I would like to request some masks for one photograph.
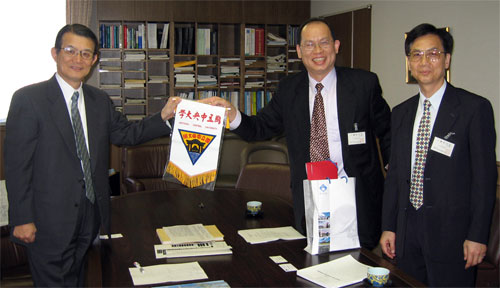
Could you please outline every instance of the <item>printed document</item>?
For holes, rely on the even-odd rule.
[[[367,271],[370,266],[361,263],[354,259],[350,254],[341,258],[325,263],[298,270],[296,275],[324,287],[342,287],[363,281],[363,279],[367,277]]]
[[[248,243],[253,244],[265,243],[282,239],[283,240],[291,240],[302,239],[306,238],[291,226],[285,226],[287,227],[271,228],[250,229],[244,230],[239,230],[238,234],[244,238]]]
[[[141,272],[139,268],[134,267],[129,269],[134,285],[147,285],[168,282],[177,282],[208,279],[208,277],[197,261],[192,263],[170,264],[165,264],[149,266],[143,266],[143,272]]]

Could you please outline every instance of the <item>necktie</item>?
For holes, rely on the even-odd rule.
[[[417,133],[415,162],[412,173],[411,183],[410,190],[410,201],[415,208],[418,209],[422,206],[423,202],[424,171],[430,135],[430,108],[431,104],[429,100],[424,100],[424,109],[423,114],[420,121]]]
[[[321,83],[317,83],[316,86],[317,92],[315,96],[312,119],[310,135],[310,154],[311,162],[314,162],[326,160],[330,158],[329,151],[326,123],[324,108],[323,98],[321,92],[323,86]]]
[[[72,123],[75,136],[76,143],[78,156],[82,163],[85,183],[86,197],[90,200],[91,204],[95,202],[95,196],[93,183],[91,173],[90,157],[87,149],[86,142],[81,120],[80,115],[78,108],[78,100],[79,94],[76,90],[72,96],[71,111]]]

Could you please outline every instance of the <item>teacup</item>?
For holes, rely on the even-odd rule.
[[[262,203],[259,201],[251,201],[247,202],[247,213],[253,216],[255,216],[259,214],[261,212],[262,208]]]
[[[387,282],[389,278],[389,270],[385,268],[381,267],[369,267],[368,270],[367,274],[367,278],[371,285],[375,287],[383,287]]]

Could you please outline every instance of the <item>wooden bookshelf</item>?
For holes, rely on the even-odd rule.
[[[280,24],[249,24],[229,23],[142,21],[116,21],[99,21],[99,35],[101,43],[99,69],[99,87],[109,93],[117,109],[125,114],[129,119],[136,120],[158,112],[170,96],[179,96],[188,99],[197,99],[213,96],[220,96],[230,101],[246,114],[254,114],[269,102],[276,90],[280,79],[301,69],[295,49],[294,33],[298,25]]]

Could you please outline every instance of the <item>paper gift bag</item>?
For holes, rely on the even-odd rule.
[[[342,177],[338,179],[316,180],[303,180],[305,212],[307,233],[307,247],[304,249],[312,255],[334,251],[358,248],[360,247],[357,226],[355,187],[355,178]]]

